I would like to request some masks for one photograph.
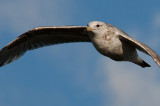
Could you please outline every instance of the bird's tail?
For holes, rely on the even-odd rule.
[[[152,67],[150,65],[143,60],[141,61],[143,62],[135,63],[144,68],[147,67]]]

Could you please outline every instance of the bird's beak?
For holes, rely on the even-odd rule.
[[[89,26],[87,26],[87,31],[92,31],[93,29]]]

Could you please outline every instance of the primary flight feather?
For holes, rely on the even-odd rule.
[[[105,56],[109,57],[114,60],[119,61],[129,61],[134,63],[144,68],[145,67],[150,67],[150,65],[140,58],[137,53],[136,49],[137,49],[151,56],[154,60],[159,66],[160,68],[160,56],[149,47],[141,42],[137,41],[126,34],[126,33],[114,26],[103,22],[98,21],[95,21],[88,23],[88,26],[67,26],[47,27],[38,27],[31,30],[25,33],[18,37],[3,48],[0,51],[0,66],[3,66],[17,59],[24,54],[27,50],[31,50],[39,48],[45,46],[63,43],[78,42],[92,42],[98,52]]]

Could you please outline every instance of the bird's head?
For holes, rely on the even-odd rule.
[[[88,23],[87,27],[87,31],[91,34],[92,37],[92,35],[96,37],[101,36],[105,33],[107,29],[106,28],[106,24],[103,22],[98,21],[94,21],[89,23]]]

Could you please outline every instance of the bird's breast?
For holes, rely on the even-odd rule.
[[[98,38],[92,38],[93,45],[94,45],[98,52],[105,56],[109,57],[115,60],[122,60],[123,56],[122,44],[120,40],[117,38],[111,35],[105,35],[105,36]]]

